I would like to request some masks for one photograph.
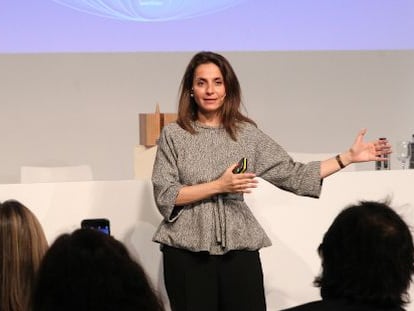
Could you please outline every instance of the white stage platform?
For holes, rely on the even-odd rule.
[[[312,286],[313,277],[320,271],[320,263],[316,250],[324,233],[338,212],[347,205],[362,200],[382,200],[390,196],[392,205],[411,226],[414,222],[414,170],[392,170],[390,171],[366,171],[342,172],[327,178],[324,183],[321,199],[315,199],[296,196],[276,188],[263,180],[259,180],[259,187],[251,194],[244,196],[247,202],[273,242],[273,246],[261,250],[265,279],[265,286],[268,310],[272,311],[312,300],[319,299],[319,291]],[[43,226],[50,244],[60,233],[69,232],[80,227],[80,221],[85,218],[97,218],[104,217],[110,219],[112,235],[125,243],[133,255],[141,262],[155,284],[165,296],[165,290],[163,286],[159,246],[151,241],[152,235],[161,218],[153,202],[151,180],[122,180],[118,181],[99,181],[23,184],[0,184],[0,201],[12,198],[19,200],[36,214]],[[407,310],[414,311],[414,303],[407,306]],[[414,288],[411,294],[414,300]]]

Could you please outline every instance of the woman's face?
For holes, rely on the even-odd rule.
[[[200,64],[195,70],[192,90],[194,99],[198,107],[200,113],[205,116],[218,116],[218,113],[223,105],[226,93],[223,76],[218,66],[212,63]]]

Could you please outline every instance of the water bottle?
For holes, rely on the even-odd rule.
[[[390,170],[390,160],[389,155],[385,154],[386,155],[381,155],[381,157],[386,158],[385,160],[381,161],[376,161],[375,164],[375,169],[378,170]],[[384,137],[379,138],[380,141],[386,140],[386,138]]]
[[[410,143],[410,152],[411,154],[409,162],[409,167],[410,169],[414,169],[414,133],[412,136],[412,139]]]

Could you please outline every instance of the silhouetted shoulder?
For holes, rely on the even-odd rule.
[[[351,303],[344,300],[322,300],[318,301],[314,301],[294,307],[286,309],[280,311],[405,311],[401,308],[378,308],[378,307],[365,304]]]

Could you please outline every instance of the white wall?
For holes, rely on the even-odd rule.
[[[92,54],[54,54],[0,55],[0,183],[18,183],[20,165],[66,165],[91,164],[96,179],[131,179],[134,173],[133,162],[134,146],[139,143],[138,122],[138,113],[153,112],[158,101],[163,112],[175,112],[178,86],[185,67],[193,53],[154,53]],[[385,136],[391,140],[408,139],[414,132],[414,51],[366,51],[332,52],[245,52],[223,53],[232,63],[240,79],[249,116],[256,120],[259,126],[289,151],[304,152],[339,152],[348,148],[360,128],[365,127],[369,128],[368,139]],[[371,169],[373,165],[359,165],[360,169]],[[398,166],[394,159],[393,167]]]

